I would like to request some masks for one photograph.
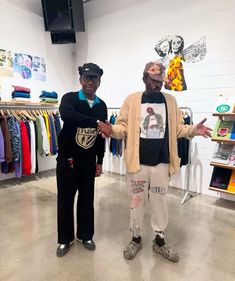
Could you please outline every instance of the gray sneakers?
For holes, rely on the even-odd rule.
[[[124,250],[123,253],[125,259],[130,260],[134,258],[139,250],[142,248],[142,242],[138,243],[134,242],[135,241],[130,241],[129,243]]]
[[[179,258],[178,253],[174,250],[172,249],[168,246],[166,244],[160,247],[156,244],[155,240],[153,240],[153,251],[154,251],[159,254],[161,255],[170,261],[174,262],[178,262]]]

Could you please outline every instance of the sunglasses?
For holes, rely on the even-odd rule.
[[[83,76],[82,78],[84,82],[90,82],[90,81],[96,84],[101,80],[97,77],[95,76]]]

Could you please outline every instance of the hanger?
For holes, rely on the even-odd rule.
[[[10,115],[9,109],[8,111],[7,109],[2,112],[6,115]]]
[[[31,112],[33,116],[37,118],[38,116],[36,110],[32,110]]]
[[[32,120],[35,121],[36,119],[32,112],[32,110],[28,110],[27,113],[28,111],[29,116],[31,116]]]
[[[32,116],[31,117],[34,122],[36,119],[37,118],[33,115],[31,110],[30,110],[26,112],[30,115],[28,116]]]
[[[20,112],[24,115],[24,116],[30,120],[36,121],[35,120],[37,119],[31,116],[30,115],[26,110],[24,110]]]
[[[17,121],[20,121],[20,119],[14,110],[12,110],[10,111],[12,115],[16,118]]]
[[[19,110],[16,112],[17,116],[21,119],[19,120],[25,119],[25,117],[22,113],[21,110]]]

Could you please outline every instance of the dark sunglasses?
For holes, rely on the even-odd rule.
[[[90,81],[96,84],[101,80],[97,77],[95,76],[83,76],[82,78],[84,82],[90,82]]]

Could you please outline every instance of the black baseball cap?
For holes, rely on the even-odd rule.
[[[103,71],[97,64],[91,63],[86,63],[82,66],[79,66],[78,69],[80,76],[94,76],[99,78],[103,75]]]

